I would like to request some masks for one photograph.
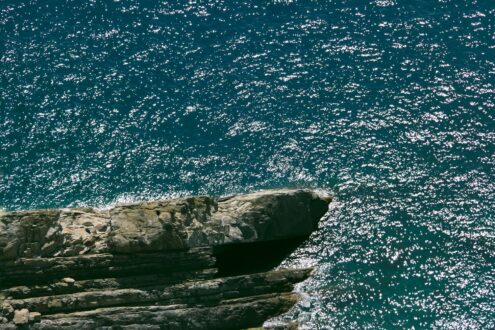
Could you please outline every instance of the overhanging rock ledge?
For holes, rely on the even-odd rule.
[[[81,328],[160,329],[235,329],[259,326],[267,319],[285,312],[296,303],[298,296],[292,292],[293,285],[309,276],[310,269],[288,269],[272,270],[280,261],[317,228],[318,222],[328,209],[330,198],[305,189],[280,189],[263,191],[220,199],[203,196],[121,205],[108,210],[76,208],[7,212],[0,214],[0,329],[30,328],[35,329]]]

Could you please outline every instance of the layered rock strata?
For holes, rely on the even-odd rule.
[[[330,199],[308,190],[267,190],[259,192],[219,199],[203,196],[117,206],[109,210],[85,208],[7,212],[0,214],[0,329],[30,328],[35,329],[84,328],[155,329],[235,329],[259,326],[267,319],[287,311],[298,300],[298,295],[292,292],[294,284],[303,280],[310,274],[310,269],[289,269],[271,270],[316,228],[319,220],[327,210]]]

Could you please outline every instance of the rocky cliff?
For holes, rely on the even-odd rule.
[[[329,198],[320,196],[309,190],[268,190],[249,194],[218,199],[202,196],[118,206],[108,210],[80,208],[8,212],[0,214],[0,329],[22,328],[41,329],[76,328],[86,329],[103,328],[139,329],[235,329],[259,326],[267,319],[288,310],[299,298],[292,291],[294,284],[305,279],[310,273],[309,269],[293,269],[271,270],[316,228],[319,220],[328,209]]]

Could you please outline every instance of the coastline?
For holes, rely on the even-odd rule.
[[[86,328],[143,326],[166,328],[244,328],[262,325],[265,320],[289,310],[299,300],[299,295],[292,292],[294,284],[310,276],[311,269],[273,269],[292,251],[317,228],[318,222],[328,209],[331,198],[305,189],[282,189],[263,191],[220,199],[202,196],[121,205],[105,211],[88,208],[42,210],[7,212],[0,216],[0,270],[2,305],[2,327],[7,329],[25,325],[35,329],[82,327]]]

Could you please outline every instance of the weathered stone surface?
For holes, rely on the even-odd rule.
[[[140,288],[163,285],[170,285],[187,281],[211,279],[217,274],[217,268],[208,268],[195,271],[170,272],[146,275],[142,275],[122,277],[116,277],[100,278],[76,281],[72,284],[67,283],[63,280],[56,280],[43,285],[20,286],[12,287],[3,290],[4,295],[14,299],[23,299],[31,297],[36,297],[56,295],[60,295],[78,292],[85,292],[102,290],[134,288]]]
[[[9,319],[13,318],[14,314],[14,308],[9,303],[3,302],[1,306],[1,310],[0,311],[2,316],[8,319]]]
[[[326,212],[328,201],[307,190],[268,190],[219,200],[204,196],[118,206],[108,211],[100,211],[92,209],[72,209],[8,212],[0,215],[0,260],[15,260],[19,258],[48,257],[64,257],[93,254],[112,253],[129,253],[172,250],[234,243],[262,241],[308,235],[315,229],[319,218]]]
[[[186,305],[116,307],[69,314],[60,314],[50,315],[44,318],[41,323],[33,325],[32,329],[51,329],[64,328],[71,329],[75,328],[84,329],[112,329],[117,327],[121,329],[239,329],[249,326],[259,325],[266,319],[285,312],[297,302],[298,298],[297,294],[290,293],[264,295],[238,299],[226,300],[216,306],[190,307]]]
[[[150,304],[161,303],[167,305],[186,303],[192,305],[215,302],[225,299],[276,292],[291,291],[294,283],[304,280],[310,271],[304,270],[284,270],[230,277],[198,281],[193,281],[172,285],[161,286],[157,285],[152,287],[103,290],[20,299],[12,299],[7,302],[15,309],[27,308],[31,310],[35,310],[45,314],[83,310],[95,307],[95,300],[99,307],[103,307],[127,304]]]
[[[30,312],[28,318],[29,322],[33,323],[36,322],[40,322],[41,320],[41,313],[37,312]]]
[[[23,309],[17,310],[15,310],[13,321],[16,325],[23,325],[28,323],[29,321],[29,310],[24,308]]]
[[[7,212],[0,213],[0,329],[9,329],[18,325],[39,329],[51,329],[80,327],[87,329],[106,327],[180,329],[237,328],[259,326],[268,318],[286,311],[297,299],[297,295],[291,293],[294,284],[309,276],[310,270],[287,270],[267,271],[273,264],[267,265],[260,273],[259,262],[277,260],[276,251],[285,249],[266,249],[264,244],[286,244],[307,236],[313,231],[328,208],[329,198],[320,196],[311,191],[300,190],[271,190],[219,199],[203,196],[117,206],[105,211],[88,208]],[[258,261],[256,270],[247,262],[238,272],[224,269],[239,251],[264,252],[249,258]],[[236,267],[238,261],[231,263]]]
[[[0,263],[0,286],[13,286],[44,283],[48,281],[61,278],[61,274],[65,277],[71,277],[77,279],[81,279],[138,275],[145,273],[188,271],[214,267],[215,261],[210,248],[198,248],[189,250],[151,253],[136,253],[131,256],[127,255],[99,254],[74,256],[75,257],[37,258],[22,258],[17,260]]]

